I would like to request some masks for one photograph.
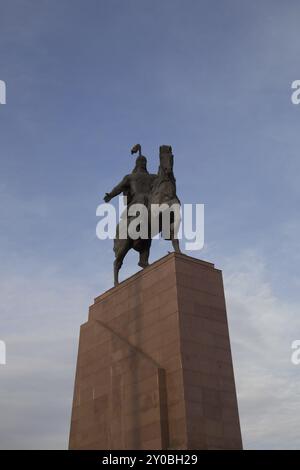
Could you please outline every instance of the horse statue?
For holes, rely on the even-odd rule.
[[[147,169],[147,158],[141,154],[141,147],[139,143],[132,148],[131,153],[138,153],[135,166],[131,174],[125,176],[121,182],[109,193],[105,194],[104,201],[108,202],[114,197],[122,193],[127,198],[127,205],[117,226],[114,244],[115,259],[114,264],[114,286],[119,284],[118,274],[128,250],[133,249],[139,253],[139,266],[145,269],[149,264],[149,256],[152,239],[155,235],[161,233],[164,239],[171,240],[175,252],[180,252],[179,242],[177,237],[180,224],[180,202],[176,194],[176,182],[173,171],[174,159],[171,146],[160,146],[160,162],[157,174],[150,174]],[[146,228],[146,236],[132,235],[129,228],[134,223],[136,230],[141,232],[141,227]]]

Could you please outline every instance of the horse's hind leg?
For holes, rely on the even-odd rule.
[[[117,286],[119,283],[118,277],[120,268],[122,264],[122,263],[120,264],[117,260],[117,258],[116,258],[113,264],[114,270],[114,286]]]
[[[175,252],[180,253],[181,253],[181,250],[179,245],[179,241],[177,237],[177,234],[178,230],[176,230],[175,229],[174,225],[172,224],[170,228],[170,234],[173,248]],[[175,232],[175,230],[176,231],[176,235]]]
[[[138,265],[143,268],[147,267],[149,264],[149,259],[150,247],[151,243],[152,242],[148,243],[142,251],[140,251],[140,254],[139,261]]]
[[[118,274],[119,276],[119,271],[123,263],[123,261],[126,255],[130,248],[130,244],[128,242],[126,245],[122,246],[123,247],[116,252],[116,257],[114,263],[114,286],[117,286],[119,283]]]
[[[175,252],[180,253],[181,253],[181,250],[179,244],[179,240],[177,239],[172,239],[172,245],[174,249]]]

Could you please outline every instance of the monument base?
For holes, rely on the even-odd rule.
[[[171,253],[98,297],[90,308],[88,321],[81,326],[69,445],[71,449],[242,449],[242,444],[223,287],[222,274],[213,264],[180,254]]]

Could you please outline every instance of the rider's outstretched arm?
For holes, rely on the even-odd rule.
[[[106,193],[105,197],[104,198],[105,202],[109,202],[112,198],[126,191],[128,191],[129,187],[129,178],[127,174],[123,179],[118,185],[114,187],[110,193]]]

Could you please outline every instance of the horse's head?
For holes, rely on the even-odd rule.
[[[160,167],[164,174],[169,176],[173,174],[173,162],[174,158],[172,152],[172,147],[167,145],[161,145],[160,148],[159,152],[160,158]]]

